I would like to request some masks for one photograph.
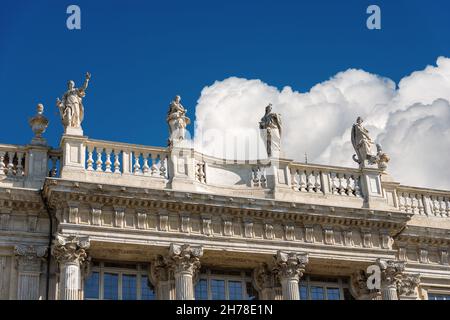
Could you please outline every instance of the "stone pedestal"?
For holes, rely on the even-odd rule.
[[[63,157],[61,165],[61,178],[66,179],[70,179],[79,180],[79,174],[85,171],[86,153],[86,147],[85,143],[88,138],[81,136],[75,136],[63,135],[60,146],[63,151]]]
[[[42,270],[42,260],[44,260],[47,252],[47,247],[43,246],[38,247],[22,245],[15,246],[15,253],[17,261],[18,273],[17,300],[37,300],[42,299],[40,292],[40,277]]]
[[[83,286],[83,272],[84,267],[87,262],[87,253],[86,251],[89,247],[89,240],[87,237],[83,237],[72,236],[64,237],[60,235],[57,235],[52,248],[52,253],[59,265],[60,272],[59,285],[59,300],[78,300],[83,298],[82,290]]]
[[[172,189],[182,190],[187,191],[192,191],[195,180],[195,171],[194,150],[190,148],[175,146],[170,148],[169,163],[168,162],[169,176],[170,182]]]
[[[306,265],[308,262],[308,255],[304,253],[286,252],[278,251],[275,257],[275,261],[276,265],[274,269],[281,284],[282,288],[283,296],[283,300],[300,300],[299,289],[299,280],[303,275]]]

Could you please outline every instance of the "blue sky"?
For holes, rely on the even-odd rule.
[[[26,120],[34,114],[36,103],[43,103],[51,123],[45,135],[52,146],[58,145],[62,129],[54,100],[65,92],[67,80],[72,79],[80,86],[86,71],[92,72],[92,79],[84,102],[86,115],[83,127],[85,135],[92,138],[152,145],[165,145],[167,137],[167,126],[165,119],[168,105],[175,94],[180,94],[191,119],[195,118],[195,106],[202,89],[218,80],[234,76],[259,79],[278,88],[288,85],[301,92],[307,91],[313,86],[348,68],[361,68],[369,72],[385,76],[397,81],[412,72],[435,62],[438,56],[449,56],[450,3],[444,0],[422,1],[350,1],[319,0],[311,1],[262,0],[256,1],[196,1],[47,1],[3,0],[0,9],[0,84],[2,119],[0,143],[27,144],[33,137]],[[382,30],[371,30],[366,29],[366,8],[371,4],[378,4],[382,11]],[[67,30],[66,25],[66,7],[76,3],[81,9],[81,30]]]

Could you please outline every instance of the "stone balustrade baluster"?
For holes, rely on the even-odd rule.
[[[320,172],[316,171],[314,173],[315,182],[314,184],[315,192],[318,193],[322,191],[321,180],[321,176]]]
[[[360,176],[355,176],[354,181],[354,188],[355,196],[357,197],[361,197],[360,179]]]
[[[120,174],[120,163],[119,159],[120,151],[116,149],[113,150],[114,154],[114,173],[116,174]]]
[[[96,149],[96,171],[99,172],[103,172],[103,168],[102,167],[103,163],[102,158],[103,148],[97,146]]]
[[[133,165],[134,170],[134,174],[137,175],[142,174],[140,162],[140,158],[141,154],[140,152],[134,151],[134,167]]]
[[[307,179],[306,172],[302,170],[300,171],[299,172],[299,191],[304,192],[306,191],[307,181],[306,181]]]
[[[24,170],[22,162],[24,158],[24,153],[22,152],[17,152],[17,163],[16,172],[16,176],[23,176],[24,174]]]
[[[160,155],[156,153],[153,153],[152,156],[152,161],[151,172],[152,176],[157,175],[158,171],[157,162],[160,161]]]
[[[299,191],[299,185],[298,174],[298,170],[292,168],[290,169],[291,177],[291,188],[295,191]]]
[[[111,159],[111,155],[112,149],[108,148],[105,148],[105,158],[106,156],[105,163],[105,172],[108,173],[112,173],[111,166],[112,164]]]
[[[306,189],[308,193],[309,192],[313,191],[314,184],[313,181],[313,176],[312,172],[308,172],[306,175],[307,179]]]
[[[49,176],[52,177],[57,177],[58,172],[57,171],[57,163],[58,157],[56,156],[50,156],[51,166],[51,168],[49,172]]]
[[[167,170],[167,155],[165,154],[164,153],[160,159],[160,165],[159,169],[160,173],[160,176],[164,178],[168,177]]]
[[[337,174],[335,173],[330,173],[331,187],[332,194],[338,194],[338,181]]]
[[[87,169],[88,171],[92,171],[94,170],[93,167],[94,160],[93,159],[93,153],[94,147],[92,146],[87,146],[88,157],[87,162]]]
[[[13,164],[14,156],[14,152],[8,152],[8,158],[7,171],[7,175],[9,176],[13,176],[14,174],[14,162]]]
[[[0,152],[0,175],[5,175],[5,171],[6,167],[4,162],[5,160],[5,152],[1,151]]]
[[[147,175],[149,172],[150,168],[148,162],[149,157],[151,160],[151,154],[149,153],[142,153],[143,159],[143,164],[142,171],[144,175]]]

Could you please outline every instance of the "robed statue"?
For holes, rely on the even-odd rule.
[[[353,156],[353,160],[359,164],[361,168],[365,167],[368,165],[375,165],[377,164],[379,168],[384,170],[387,166],[386,163],[390,160],[386,153],[383,153],[380,145],[373,142],[369,135],[369,131],[362,125],[363,121],[362,117],[358,117],[355,124],[352,126],[351,135],[351,141],[356,153]]]
[[[269,104],[265,110],[265,114],[262,118],[259,124],[259,128],[261,129],[261,135],[266,146],[268,157],[275,157],[279,156],[281,148],[281,134],[282,128],[281,117],[279,114],[272,112],[272,104]]]
[[[187,111],[181,103],[181,98],[178,94],[170,104],[168,113],[167,120],[169,127],[169,146],[172,146],[174,142],[184,140],[186,136],[186,126],[190,123],[190,119],[186,115]]]
[[[81,124],[84,118],[84,108],[82,103],[91,75],[87,72],[83,86],[79,88],[75,88],[75,82],[72,80],[68,81],[68,89],[64,94],[61,100],[57,98],[56,104],[59,110],[63,125],[65,129],[70,128],[77,128],[81,129]]]

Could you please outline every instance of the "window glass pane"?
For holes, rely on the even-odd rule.
[[[99,273],[97,272],[93,272],[89,278],[85,280],[84,289],[84,298],[87,299],[98,299],[99,297]]]
[[[136,300],[137,298],[137,288],[136,275],[128,275],[124,274],[123,276],[122,274],[122,299],[125,300]]]
[[[327,300],[340,300],[340,293],[339,288],[327,288]]]
[[[141,276],[141,300],[155,300],[155,294],[153,288],[152,289],[149,282],[147,276]]]
[[[211,286],[212,300],[224,300],[225,298],[225,281],[223,280],[212,280],[211,282]]]
[[[318,287],[314,286],[312,287],[311,288],[311,300],[324,300],[324,289],[322,287]]]
[[[246,287],[247,299],[250,300],[258,300],[258,293],[253,286],[251,282],[246,282]]]
[[[440,294],[435,294],[429,293],[428,296],[428,300],[450,300],[450,295]]]
[[[229,300],[242,300],[243,291],[242,288],[242,282],[240,281],[228,281]]]
[[[198,300],[206,300],[208,299],[207,280],[205,279],[200,279],[197,283],[195,287],[195,299]]]
[[[104,299],[115,300],[119,299],[118,298],[118,274],[106,273],[104,275],[104,288],[103,286],[104,292]]]
[[[301,285],[300,288],[300,300],[308,300],[308,293],[307,295],[308,291],[307,286],[303,285]]]

